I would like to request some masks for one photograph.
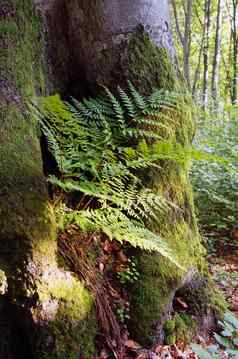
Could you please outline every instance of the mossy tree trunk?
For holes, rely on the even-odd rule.
[[[39,358],[94,358],[93,339],[96,327],[92,311],[92,299],[81,283],[57,266],[57,254],[56,231],[42,168],[41,152],[33,118],[27,111],[27,102],[39,95],[47,94],[46,89],[65,93],[69,90],[79,95],[96,92],[99,85],[106,85],[112,88],[119,84],[125,88],[127,80],[131,80],[142,93],[149,93],[153,87],[176,89],[179,83],[174,68],[174,51],[169,25],[168,1],[148,0],[34,0],[2,0],[0,6],[0,101],[1,107],[0,156],[0,310],[7,310],[12,313],[12,325],[3,334],[1,325],[7,322],[2,315],[0,322],[0,358],[16,359],[21,356]],[[177,290],[186,285],[186,298],[192,292],[194,273],[200,271],[203,265],[201,246],[194,213],[192,194],[188,178],[188,166],[167,162],[161,171],[148,175],[147,179],[155,189],[164,194],[180,207],[181,211],[173,211],[166,217],[161,219],[155,230],[165,237],[174,249],[186,271],[180,271],[158,255],[139,253],[141,278],[131,291],[131,325],[134,335],[146,344],[150,344],[160,337],[162,325],[171,311],[173,298]],[[194,124],[186,117],[173,120],[173,140],[185,145],[189,144]],[[19,333],[24,328],[24,338],[28,338],[28,347],[21,350],[12,351],[11,338],[14,334],[20,342],[22,338]],[[201,287],[205,288],[204,281],[196,281],[196,296]],[[36,4],[40,6],[42,18],[36,9]],[[46,61],[50,58],[51,66]],[[46,32],[47,41],[43,36]]]
[[[36,125],[33,118],[27,109],[27,103],[38,95],[45,95],[46,67],[44,29],[44,22],[37,11],[33,0],[2,0],[0,6],[0,104],[1,108],[0,129],[0,286],[0,358],[66,358],[93,357],[93,337],[95,333],[91,311],[92,298],[80,282],[57,266],[57,252],[56,229],[49,201],[46,183],[43,173],[40,144],[37,134]]]
[[[118,85],[125,87],[130,79],[137,89],[145,94],[150,93],[154,87],[177,91],[184,91],[183,85],[178,78],[175,63],[173,41],[170,29],[169,1],[146,0],[141,1],[109,0],[103,1],[85,0],[67,0],[69,32],[69,39],[73,62],[75,68],[80,68],[84,75],[84,81],[92,93],[98,90],[98,85],[105,85],[113,88]],[[192,191],[188,177],[190,161],[183,165],[169,161],[165,161],[162,169],[155,173],[147,174],[147,180],[155,190],[161,193],[178,206],[179,210],[172,210],[168,215],[161,219],[159,224],[154,229],[166,239],[174,250],[184,270],[180,270],[163,258],[155,254],[139,253],[141,278],[131,291],[131,327],[133,335],[144,344],[150,345],[163,336],[162,328],[165,321],[170,315],[175,294],[180,289],[189,285],[191,296],[193,296],[193,283],[200,283],[201,299],[204,291],[211,293],[209,285],[197,279],[201,277],[204,266],[204,251],[201,245],[194,211]],[[194,120],[189,112],[184,111],[184,118],[175,118],[171,115],[172,136],[171,140],[184,146],[190,145],[194,134]],[[205,302],[201,316],[207,317],[210,307]]]

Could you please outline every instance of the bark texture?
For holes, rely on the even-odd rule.
[[[53,214],[50,206],[45,179],[43,173],[40,144],[34,120],[27,108],[27,103],[38,94],[45,94],[46,65],[44,31],[44,22],[37,11],[34,3],[30,0],[17,1],[13,0],[2,1],[0,7],[0,32],[1,36],[0,63],[0,103],[1,107],[0,154],[0,274],[0,310],[1,314],[0,331],[0,358],[19,358],[23,357],[36,358],[77,358],[84,353],[84,358],[94,357],[93,339],[95,331],[91,312],[92,306],[92,298],[80,282],[57,266],[57,250],[56,231]],[[8,313],[9,325],[5,327],[4,313]],[[26,348],[21,343],[24,337]]]
[[[174,51],[169,25],[168,1],[146,0],[131,1],[127,0],[57,0],[9,0],[2,0],[0,14],[1,18],[0,29],[2,46],[0,52],[1,149],[0,154],[0,291],[2,290],[3,304],[14,309],[18,323],[23,323],[24,334],[28,337],[30,352],[33,358],[72,358],[91,359],[95,357],[93,340],[97,330],[92,309],[92,298],[83,285],[57,265],[57,247],[54,220],[50,207],[42,166],[41,152],[33,118],[27,111],[26,103],[37,94],[58,91],[62,94],[84,95],[97,92],[99,84],[113,88],[119,84],[124,87],[130,79],[141,92],[149,94],[154,86],[172,90],[178,88],[178,82],[173,67]],[[175,292],[186,284],[191,283],[194,273],[203,269],[202,249],[195,219],[192,194],[188,178],[189,164],[180,165],[165,161],[161,171],[147,174],[145,178],[157,191],[164,194],[181,208],[180,212],[173,210],[167,217],[161,218],[160,225],[155,228],[172,246],[186,271],[180,271],[158,255],[138,254],[141,278],[131,291],[131,326],[135,335],[143,344],[150,345],[161,338],[163,323],[170,313]],[[190,143],[195,126],[189,112],[180,118],[171,118],[171,129],[173,140],[185,146]],[[21,354],[0,353],[0,358],[20,358]],[[35,10],[38,5],[41,15]]]
[[[152,0],[134,2],[117,0],[96,2],[92,0],[67,0],[70,47],[73,53],[74,68],[81,68],[84,72],[84,79],[91,92],[95,93],[100,85],[105,85],[113,88],[118,85],[125,87],[127,80],[131,80],[141,93],[150,93],[153,87],[182,91],[174,67],[174,52],[169,20],[169,2]],[[192,191],[188,180],[189,163],[179,165],[166,160],[162,170],[155,173],[147,173],[144,180],[150,183],[153,188],[165,195],[179,207],[181,211],[171,211],[166,218],[161,218],[160,225],[153,229],[158,232],[166,239],[177,254],[179,262],[186,268],[184,272],[179,270],[158,255],[138,254],[140,266],[141,278],[131,291],[131,331],[138,340],[147,346],[163,338],[163,324],[171,313],[174,296],[177,290],[192,282],[195,272],[204,270],[203,252],[197,227],[193,204]],[[185,110],[182,118],[174,118],[171,114],[172,140],[186,147],[191,142],[194,131],[194,118]],[[201,285],[201,297],[204,288],[212,293],[212,289]],[[209,304],[205,303],[208,311]]]

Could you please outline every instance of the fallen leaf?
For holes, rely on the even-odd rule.
[[[130,349],[139,349],[142,347],[139,345],[140,344],[132,340],[128,340],[125,342],[125,346]]]
[[[103,272],[105,267],[103,263],[99,263],[99,268],[100,272]]]
[[[183,308],[183,309],[187,309],[188,307],[187,303],[186,303],[182,300],[183,299],[179,297],[175,297],[175,302]]]

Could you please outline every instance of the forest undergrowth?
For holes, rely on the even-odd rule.
[[[143,347],[133,339],[133,334],[128,326],[130,322],[130,301],[128,290],[140,277],[135,254],[138,247],[147,250],[157,251],[177,265],[176,256],[163,239],[148,228],[149,220],[171,209],[177,211],[177,206],[163,196],[154,193],[148,188],[144,188],[136,173],[149,169],[159,169],[159,162],[165,160],[183,162],[190,156],[196,159],[191,173],[201,230],[204,234],[204,243],[207,248],[210,273],[227,301],[227,309],[237,315],[238,311],[238,235],[236,227],[237,212],[237,204],[234,200],[237,177],[237,152],[235,148],[237,124],[235,116],[227,124],[220,118],[214,127],[203,124],[203,133],[199,133],[193,149],[179,147],[168,140],[171,130],[166,123],[168,119],[167,111],[179,111],[176,94],[156,92],[146,99],[139,95],[130,83],[130,95],[118,88],[118,98],[105,88],[104,99],[77,101],[65,104],[57,96],[44,100],[45,113],[40,118],[41,128],[48,141],[48,148],[55,162],[56,171],[50,174],[49,180],[52,187],[53,202],[57,216],[59,229],[58,246],[63,265],[84,281],[94,298],[99,329],[96,339],[98,359],[121,358],[153,359],[158,358],[227,358],[238,357],[237,342],[238,323],[224,322],[230,327],[234,324],[233,331],[223,327],[223,321],[219,324],[221,332],[226,332],[224,338],[216,333],[208,337],[199,336],[194,329],[194,324],[189,317],[189,306],[184,298],[175,295],[173,306],[173,319],[164,326],[165,337],[163,345],[156,345],[150,350]],[[176,340],[169,341],[175,333]],[[125,110],[128,117],[125,123]],[[197,344],[190,345],[194,340]]]

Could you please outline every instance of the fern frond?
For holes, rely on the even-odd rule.
[[[74,214],[74,223],[77,223],[82,229],[82,223],[85,230],[85,224],[88,230],[95,231],[101,231],[107,234],[110,239],[115,239],[121,243],[126,242],[130,243],[133,247],[138,247],[147,251],[156,251],[171,261],[177,266],[181,268],[174,255],[168,246],[165,240],[164,240],[158,235],[145,228],[143,224],[139,222],[130,220],[117,209],[110,208],[105,208],[104,210],[86,211],[81,211]]]
[[[118,92],[122,102],[125,107],[127,111],[128,116],[132,118],[134,118],[137,114],[136,108],[131,99],[124,90],[123,91],[119,85],[118,87]]]
[[[112,109],[113,107],[115,117],[119,120],[119,122],[123,124],[124,126],[124,111],[121,105],[114,95],[112,93],[108,88],[104,87],[104,90],[108,98],[112,105]]]
[[[138,92],[130,81],[128,81],[128,86],[133,100],[138,109],[140,109],[142,111],[146,108],[147,104],[145,98],[141,95]]]
[[[78,210],[65,209],[64,218],[65,223],[74,223],[84,230],[104,232],[111,239],[115,239],[121,242],[126,241],[133,246],[152,251],[157,251],[177,265],[176,257],[169,248],[165,239],[147,229],[147,224],[158,220],[173,205],[160,195],[145,187],[138,174],[140,169],[161,170],[157,161],[163,159],[176,160],[184,155],[181,150],[174,152],[175,146],[165,143],[164,134],[170,131],[170,123],[166,120],[166,109],[175,110],[176,106],[175,98],[163,92],[155,92],[148,98],[140,95],[133,85],[129,83],[129,95],[119,87],[115,96],[109,89],[104,88],[104,97],[85,99],[79,102],[73,99],[68,104],[61,101],[58,96],[52,98],[53,104],[51,108],[49,98],[46,102],[46,108],[40,121],[41,128],[47,138],[49,148],[56,160],[61,173],[60,179],[52,175],[48,181],[66,192],[77,192],[81,198],[90,200],[81,205],[81,200],[77,206]],[[92,207],[91,202],[97,205]]]

